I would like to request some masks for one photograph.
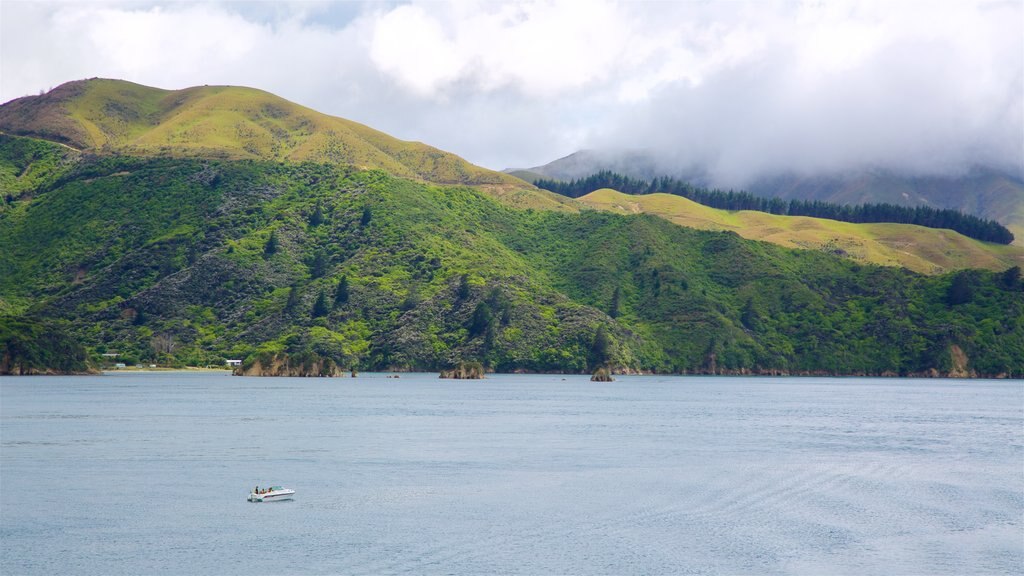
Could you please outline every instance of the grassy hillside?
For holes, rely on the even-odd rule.
[[[531,184],[544,177],[544,175],[528,170],[507,170],[504,172]]]
[[[458,157],[421,143],[402,141],[358,123],[320,113],[257,89],[226,86],[207,86],[168,91],[117,80],[94,79],[66,83],[43,95],[17,99],[0,107],[0,131],[56,141],[80,150],[145,156],[160,155],[195,157],[323,162],[384,170],[394,175],[441,183],[523,188],[522,180],[475,166]]]
[[[677,224],[704,230],[730,230],[747,239],[766,241],[786,247],[819,250],[864,263],[905,267],[922,273],[933,274],[966,268],[979,268],[998,270],[1024,265],[1024,247],[999,245],[977,241],[948,230],[940,230],[901,224],[858,224],[806,217],[776,215],[753,211],[728,211],[710,208],[681,197],[667,194],[625,195],[613,190],[602,189],[577,199],[582,203],[593,208],[621,213],[645,213],[657,215]]]
[[[822,253],[745,240],[734,233],[692,230],[651,215],[514,209],[475,188],[439,185],[331,164],[236,160],[104,156],[84,159],[58,179],[24,194],[0,215],[0,305],[10,313],[64,321],[93,354],[119,352],[125,361],[204,364],[225,358],[329,358],[342,367],[439,369],[463,360],[479,360],[498,370],[588,371],[605,361],[623,369],[700,372],[1021,374],[1024,370],[1024,302],[1018,277],[979,271],[930,278],[899,269],[860,265]]]
[[[756,194],[786,198],[813,199],[847,204],[884,203],[913,206],[920,205],[951,208],[1001,222],[1015,234],[1017,245],[1024,245],[1024,237],[1020,234],[1024,229],[1024,181],[1007,173],[985,168],[975,168],[962,175],[943,177],[903,177],[887,171],[866,171],[838,176],[806,176],[786,175],[763,179],[752,184],[749,190]]]
[[[949,208],[1000,222],[1014,232],[1016,246],[1024,245],[1024,183],[1019,175],[984,167],[977,167],[961,175],[913,177],[884,170],[856,170],[839,173],[812,175],[785,173],[767,174],[747,184],[744,189],[758,196],[820,201],[847,205],[887,203],[905,206],[926,206],[934,208]],[[540,177],[567,181],[584,177],[606,170],[636,178],[651,180],[668,174],[700,186],[715,186],[704,168],[682,162],[658,158],[657,151],[626,150],[620,151],[583,150],[541,166],[522,171],[526,175],[541,175],[523,179],[533,182]]]

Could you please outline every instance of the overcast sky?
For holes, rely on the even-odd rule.
[[[323,112],[356,120],[404,139],[424,141],[493,169],[539,165],[582,148],[653,148],[675,163],[705,165],[720,184],[740,185],[750,177],[775,170],[822,171],[874,165],[921,173],[954,171],[979,162],[1024,171],[1024,0],[974,2],[712,2],[401,2],[35,2],[0,0],[0,102],[46,90],[63,82],[88,77],[119,78],[172,90],[200,84],[233,84],[261,88]]]

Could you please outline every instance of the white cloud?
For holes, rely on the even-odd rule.
[[[204,84],[240,84],[261,88],[328,113],[351,118],[404,138],[425,141],[491,167],[539,164],[584,146],[655,147],[676,162],[705,162],[723,181],[738,182],[758,172],[777,169],[822,170],[865,164],[889,164],[920,171],[949,170],[975,161],[1024,166],[1024,43],[1022,2],[809,2],[800,3],[552,1],[514,2],[305,3],[83,2],[0,2],[0,99],[6,100],[87,76],[116,77],[169,89]]]

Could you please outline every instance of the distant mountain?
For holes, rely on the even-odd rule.
[[[816,176],[777,175],[756,180],[747,189],[752,193],[764,196],[818,200],[844,204],[887,203],[910,206],[920,205],[941,208],[950,208],[1000,222],[1010,228],[1017,238],[1017,245],[1024,245],[1024,180],[1005,172],[990,168],[976,167],[963,174],[956,176],[902,176],[889,171],[863,171],[838,175]]]
[[[701,185],[705,184],[703,172],[696,166],[685,167],[673,166],[670,174],[665,173],[662,162],[649,152],[634,150],[618,151],[596,150],[582,150],[541,166],[525,169],[511,169],[506,172],[531,182],[541,178],[560,180],[572,180],[586,177],[603,170],[610,171],[635,178],[651,179],[665,175],[671,175],[693,181]]]
[[[765,175],[749,183],[744,189],[756,195],[789,199],[816,200],[842,204],[887,203],[906,206],[925,206],[958,210],[1002,223],[1014,233],[1017,245],[1024,245],[1024,181],[1020,176],[992,168],[976,167],[962,174],[953,176],[905,176],[890,170],[860,170],[841,173],[804,176],[791,173]],[[579,179],[603,170],[608,170],[636,178],[651,179],[665,175],[679,177],[699,186],[717,186],[700,166],[668,165],[649,152],[637,151],[620,152],[584,150],[541,166],[513,172],[513,174],[533,182],[542,177],[563,180]]]
[[[819,247],[802,251],[746,239],[730,231],[693,230],[649,214],[551,197],[507,175],[495,174],[425,145],[402,142],[368,128],[303,109],[260,91],[241,88],[200,88],[169,92],[112,81],[90,81],[0,106],[0,346],[7,365],[45,373],[64,355],[82,360],[72,343],[85,345],[90,362],[116,352],[120,361],[199,366],[241,357],[250,372],[337,373],[343,368],[438,370],[469,360],[499,371],[589,372],[609,364],[614,370],[730,374],[895,374],[1018,376],[1024,372],[1024,301],[1020,270],[966,270],[935,276],[851,261]]]

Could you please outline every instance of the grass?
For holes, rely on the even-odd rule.
[[[901,266],[921,273],[936,274],[958,269],[975,268],[998,270],[1024,265],[1024,247],[1016,245],[1004,246],[977,241],[952,231],[900,224],[860,224],[800,216],[783,216],[753,211],[729,211],[711,208],[681,197],[667,194],[629,195],[602,188],[578,199],[581,204],[596,209],[620,213],[642,213],[653,214],[680,225],[703,230],[728,230],[748,239],[765,241],[787,247],[819,250],[847,257],[859,262],[890,266]]]
[[[148,156],[203,157],[301,162],[310,161],[349,165],[364,169],[381,169],[398,176],[445,184],[490,185],[528,191],[529,186],[515,177],[478,167],[455,155],[418,142],[403,141],[356,122],[323,114],[257,89],[227,86],[206,86],[169,91],[118,80],[94,79],[64,84],[47,95],[16,100],[0,109],[0,131],[60,141],[82,150]]]

